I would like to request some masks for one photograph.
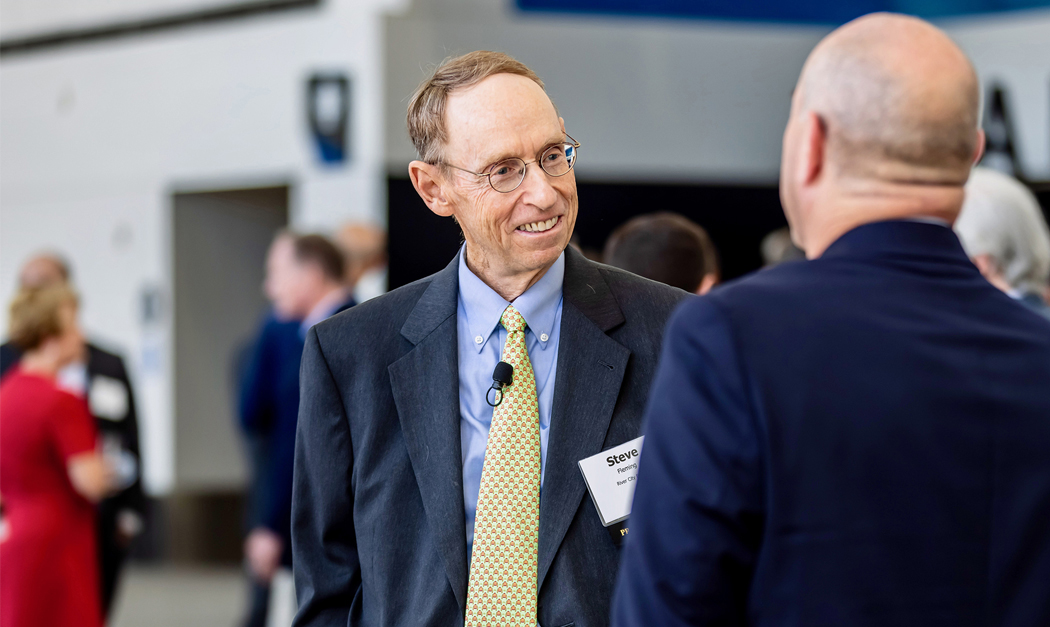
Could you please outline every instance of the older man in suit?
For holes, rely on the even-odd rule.
[[[344,282],[344,258],[337,246],[327,238],[318,234],[299,235],[282,231],[276,236],[268,254],[265,290],[274,308],[264,321],[242,373],[239,400],[240,424],[250,445],[254,470],[250,531],[244,543],[245,558],[253,579],[252,593],[245,625],[250,627],[267,623],[271,583],[279,568],[292,566],[291,535],[292,484],[299,400],[299,373],[305,338],[310,327],[334,314],[347,310],[356,304]]]
[[[1050,625],[1050,323],[1020,307],[980,276],[949,226],[962,207],[964,185],[984,140],[978,128],[978,82],[970,62],[946,35],[919,19],[878,13],[843,26],[818,45],[803,68],[784,139],[781,192],[792,233],[810,261],[775,266],[683,306],[671,323],[647,418],[646,443],[614,610],[616,626],[683,625],[1022,626]]]
[[[312,329],[303,358],[293,514],[294,569],[300,605],[296,625],[527,625],[591,627],[606,624],[620,551],[589,501],[578,461],[637,437],[664,322],[687,293],[591,262],[568,247],[578,208],[573,166],[579,144],[569,137],[539,78],[522,64],[500,53],[476,52],[445,62],[418,90],[409,108],[409,130],[421,158],[410,165],[411,182],[434,213],[457,219],[466,244],[444,271],[367,302]],[[498,361],[510,364],[513,376],[500,395],[486,397]]]

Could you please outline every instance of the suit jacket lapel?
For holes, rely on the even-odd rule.
[[[538,564],[538,584],[540,589],[559,546],[584,497],[585,485],[578,466],[578,460],[600,452],[608,430],[630,354],[629,350],[608,336],[606,332],[624,322],[624,317],[611,292],[595,265],[571,248],[566,250],[566,269],[563,289],[564,297],[556,379],[549,440],[541,499]]]
[[[428,519],[452,589],[461,608],[465,608],[467,583],[466,532],[462,487],[457,335],[456,315],[458,299],[458,254],[451,264],[435,276],[404,324],[401,333],[416,346],[388,368],[392,390],[406,444]]]

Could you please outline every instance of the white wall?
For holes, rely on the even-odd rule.
[[[147,329],[139,319],[140,295],[145,288],[171,294],[171,192],[291,183],[293,225],[323,229],[349,218],[385,221],[385,168],[399,173],[414,155],[404,129],[407,99],[431,66],[447,56],[479,48],[504,49],[534,67],[547,82],[572,134],[583,142],[579,171],[586,179],[633,180],[776,182],[781,134],[793,85],[805,56],[828,28],[738,23],[516,13],[508,0],[430,0],[405,11],[406,0],[327,0],[315,8],[2,57],[0,65],[0,299],[6,304],[13,293],[17,267],[29,254],[47,247],[69,256],[84,300],[83,321],[93,337],[126,353],[140,395],[148,490],[159,495],[175,488],[170,317]],[[946,28],[972,56],[984,81],[1003,80],[1013,97],[1022,161],[1029,176],[1050,180],[1050,10],[1004,17],[945,22]],[[353,77],[353,164],[335,170],[319,165],[309,139],[304,107],[305,78],[314,70],[341,70]],[[69,0],[3,0],[4,37],[89,25],[117,15],[140,15],[145,0],[82,3]],[[213,0],[162,0],[156,11],[196,6]],[[236,473],[215,485],[238,483]],[[6,327],[6,307],[0,309],[0,327]]]
[[[242,187],[285,182],[293,184],[292,222],[300,228],[327,228],[352,217],[382,222],[385,218],[382,122],[381,12],[393,3],[331,0],[320,9],[280,13],[129,38],[7,56],[0,63],[0,129],[0,298],[8,302],[14,290],[18,265],[31,253],[48,247],[67,254],[84,298],[83,322],[91,337],[123,351],[130,361],[140,396],[147,490],[159,495],[174,489],[170,316],[157,328],[145,329],[138,315],[141,290],[154,285],[171,297],[170,198],[173,191]],[[353,164],[335,170],[318,163],[310,143],[304,105],[307,76],[314,70],[346,71],[353,79]],[[240,484],[242,473],[216,480],[214,488]],[[6,308],[0,315],[0,325],[6,326]]]
[[[767,183],[777,180],[780,136],[787,118],[793,86],[807,53],[827,31],[826,27],[782,26],[738,23],[516,13],[506,2],[502,8],[486,8],[468,0],[444,0],[417,6],[410,15],[387,18],[386,56],[388,67],[387,159],[392,172],[401,172],[415,155],[405,129],[404,113],[410,96],[429,70],[446,57],[478,49],[503,50],[527,64],[541,76],[566,122],[568,132],[582,143],[578,174],[588,179],[659,181],[711,180]]]
[[[76,30],[98,26],[110,26],[115,23],[157,18],[256,3],[260,0],[92,0],[88,2],[81,0],[0,0],[0,13],[4,17],[0,27],[0,37],[9,38],[38,35],[71,29]]]
[[[1050,9],[1001,16],[954,20],[942,24],[946,30],[971,58],[984,85],[1002,84],[1009,98],[1007,105],[1015,125],[1015,147],[1026,178],[1050,182]]]
[[[805,57],[830,27],[695,20],[677,20],[516,12],[510,3],[485,3],[478,0],[436,0],[416,5],[410,14],[387,18],[387,156],[390,172],[401,173],[415,155],[405,129],[404,114],[410,95],[429,69],[446,57],[478,49],[503,50],[527,64],[542,77],[566,121],[569,133],[582,142],[578,174],[590,180],[707,181],[773,184],[778,178],[781,137],[789,109],[790,96]],[[1050,10],[1041,10],[996,17],[958,19],[941,23],[972,57],[983,82],[1001,81],[1014,99],[1021,160],[1030,178],[1050,179]]]

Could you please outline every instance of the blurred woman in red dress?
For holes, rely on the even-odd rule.
[[[0,541],[0,627],[101,627],[103,623],[99,592],[94,503],[106,495],[115,481],[112,470],[96,451],[95,427],[84,401],[57,388],[55,378],[59,370],[78,356],[84,343],[76,319],[77,297],[66,285],[20,291],[10,307],[10,339],[25,351],[19,365],[0,382],[0,496],[3,508],[3,537]]]

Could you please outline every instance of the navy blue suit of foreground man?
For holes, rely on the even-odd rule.
[[[949,227],[963,203],[963,185],[984,138],[977,131],[978,87],[971,66],[946,36],[917,19],[877,14],[848,24],[825,39],[806,63],[786,133],[780,194],[795,238],[811,259],[764,271],[682,306],[672,318],[645,419],[645,445],[614,605],[614,624],[621,626],[747,625],[764,626],[977,626],[1044,627],[1050,624],[1050,323],[983,280]]]
[[[987,625],[989,616],[1015,616],[1009,624],[1046,625],[1050,577],[1050,468],[1050,324],[987,283],[967,258],[952,231],[944,226],[896,221],[861,226],[842,237],[817,260],[776,267],[685,305],[673,318],[648,413],[647,439],[626,555],[623,625],[725,624],[790,625]],[[694,620],[686,623],[662,614],[666,605],[678,606]]]

